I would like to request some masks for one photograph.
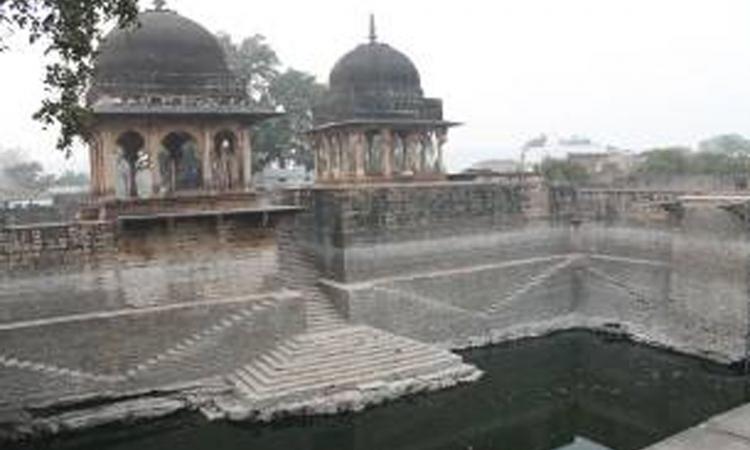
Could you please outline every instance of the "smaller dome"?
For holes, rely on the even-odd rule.
[[[335,65],[330,74],[329,83],[331,90],[357,91],[361,92],[374,91],[385,91],[408,92],[418,95],[422,93],[419,73],[415,65],[406,55],[386,44],[373,41],[360,45],[342,57]]]
[[[369,42],[359,45],[339,59],[331,71],[329,78],[329,88],[325,96],[316,106],[313,111],[315,123],[319,126],[353,120],[397,120],[402,121],[427,120],[438,121],[442,120],[442,104],[440,100],[425,98],[422,90],[419,71],[409,57],[387,44],[378,42],[375,32],[374,19],[371,15]]]

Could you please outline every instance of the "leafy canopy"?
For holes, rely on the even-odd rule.
[[[90,114],[83,101],[85,92],[91,77],[96,44],[100,38],[104,23],[113,21],[122,26],[134,22],[138,13],[137,0],[0,0],[0,51],[7,50],[6,34],[26,31],[30,44],[41,44],[45,46],[47,61],[44,82],[47,95],[34,117],[46,126],[57,125],[61,128],[57,148],[69,153],[75,137],[85,137]]]
[[[281,62],[275,52],[262,35],[257,34],[245,39],[238,44],[234,44],[228,35],[219,34],[218,38],[225,52],[229,67],[239,76],[245,80],[247,93],[257,107],[285,111],[283,116],[265,121],[255,130],[253,146],[256,162],[253,166],[255,170],[260,170],[275,160],[283,168],[288,160],[311,169],[313,165],[312,151],[304,133],[313,127],[312,108],[319,100],[325,89],[311,74],[291,68],[281,71]]]

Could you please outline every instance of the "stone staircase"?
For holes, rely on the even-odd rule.
[[[520,287],[506,296],[491,304],[483,310],[484,313],[490,315],[501,313],[504,307],[510,304],[525,294],[540,286],[548,280],[575,262],[579,258],[575,256],[569,256],[559,263],[553,265],[532,278],[529,282]]]
[[[307,328],[308,332],[316,332],[332,330],[346,326],[346,321],[336,309],[332,302],[325,298],[320,294],[316,293],[307,300],[305,305],[306,313]]]
[[[477,369],[464,363],[460,357],[448,351],[366,326],[353,326],[338,323],[334,328],[324,331],[312,331],[289,339],[228,376],[242,400],[228,411],[230,418],[243,418],[254,415],[262,419],[269,419],[278,414],[291,413],[329,413],[347,410],[358,410],[369,404],[376,403],[408,393],[441,388],[477,379],[482,373]]]

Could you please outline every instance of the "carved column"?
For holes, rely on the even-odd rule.
[[[323,181],[330,181],[332,172],[332,157],[331,159],[329,140],[324,131],[320,138],[320,155],[324,162],[323,166],[322,177]]]
[[[331,166],[332,172],[331,174],[333,179],[341,179],[342,165],[340,143],[337,134],[331,133],[328,137],[329,146],[329,150],[331,157]]]
[[[445,171],[444,163],[443,158],[443,147],[447,140],[447,129],[443,128],[436,131],[437,147],[438,156],[437,169],[439,173],[444,173]]]
[[[146,148],[145,151],[149,154],[150,162],[150,167],[152,186],[152,195],[158,195],[161,191],[161,172],[159,164],[159,158],[160,146],[158,132],[153,126],[149,126],[146,130],[145,143]]]
[[[101,172],[103,174],[102,185],[102,195],[108,197],[113,197],[115,193],[116,156],[117,148],[115,144],[112,132],[108,130],[104,131],[102,140],[103,144],[102,149],[103,156],[102,160],[103,166]]]
[[[419,166],[418,173],[425,173],[430,172],[429,165],[430,160],[429,153],[429,144],[428,140],[429,138],[428,133],[424,131],[420,131],[418,140],[419,144],[419,150],[420,154],[419,161]]]
[[[355,158],[355,176],[357,179],[361,179],[365,177],[364,160],[364,154],[365,150],[366,140],[363,130],[353,130],[350,135],[353,141],[354,154]]]
[[[312,152],[313,160],[313,168],[316,180],[320,180],[320,165],[319,150],[318,135],[309,135],[307,138]]]
[[[240,131],[241,135],[244,136],[243,155],[243,169],[244,185],[247,190],[251,190],[252,188],[253,177],[252,156],[253,152],[252,145],[252,138],[253,138],[251,129],[247,127],[243,127]]]
[[[411,131],[407,134],[405,148],[406,146],[406,170],[412,174],[412,175],[419,172],[419,160],[421,156],[419,138],[418,132]]]
[[[198,137],[199,142],[198,142],[201,159],[201,166],[203,182],[203,190],[211,190],[214,188],[213,184],[212,169],[212,163],[211,146],[212,142],[211,129],[207,127],[203,127],[202,132]]]
[[[380,150],[382,153],[382,173],[385,178],[390,178],[392,174],[392,165],[393,145],[392,132],[386,128],[381,130],[382,142]]]
[[[93,132],[88,142],[89,152],[89,161],[91,182],[90,187],[91,195],[97,197],[101,195],[101,174],[100,167],[101,163],[100,161],[102,150],[101,138],[99,132]]]

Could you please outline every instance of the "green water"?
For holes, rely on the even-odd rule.
[[[355,414],[334,417],[294,419],[268,425],[207,423],[195,415],[184,415],[152,423],[92,431],[22,448],[81,450],[155,450],[160,449],[211,450],[295,449],[304,450],[418,450],[426,449],[559,450],[627,450],[641,448],[744,402],[746,395],[746,381],[724,367],[696,359],[631,343],[621,339],[582,331],[561,333],[551,336],[466,352],[464,356],[487,373],[480,382],[438,393],[413,397]]]

